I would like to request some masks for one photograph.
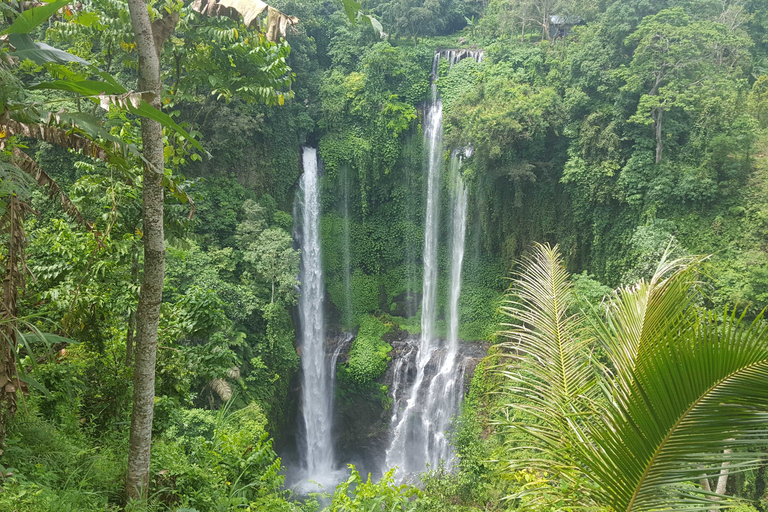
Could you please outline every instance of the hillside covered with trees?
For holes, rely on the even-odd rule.
[[[127,511],[548,511],[765,510],[768,505],[768,328],[762,312],[768,305],[768,4],[767,0],[275,0],[0,0],[0,253],[3,281],[0,315],[0,512]]]

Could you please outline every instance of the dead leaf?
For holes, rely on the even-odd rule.
[[[229,15],[228,11],[233,10],[241,15],[245,26],[249,26],[267,9],[267,20],[265,33],[268,40],[274,42],[285,36],[288,27],[298,24],[299,19],[293,16],[289,16],[270,6],[261,0],[195,0],[192,6],[194,10],[211,16],[216,15]]]

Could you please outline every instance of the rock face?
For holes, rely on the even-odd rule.
[[[343,383],[337,383],[336,391],[335,428],[339,461],[355,463],[361,472],[371,472],[374,477],[379,477],[385,468],[386,452],[391,442],[391,428],[392,408],[401,405],[416,376],[416,348],[419,343],[419,336],[410,334],[406,331],[396,329],[386,334],[384,338],[392,347],[387,370],[372,389],[360,390],[344,389]],[[463,382],[461,388],[467,390],[477,364],[487,353],[488,344],[480,342],[460,344],[459,356],[464,362]],[[425,379],[431,379],[439,370],[440,353],[425,367]],[[337,360],[338,365],[348,361],[348,355],[343,349]],[[329,346],[329,352],[336,351]],[[349,345],[344,349],[348,351]]]
[[[391,442],[391,427],[392,407],[402,400],[416,378],[416,349],[420,336],[395,328],[384,336],[384,340],[392,346],[389,363],[386,371],[378,381],[366,389],[352,389],[343,382],[336,381],[333,414],[333,441],[335,448],[337,470],[349,463],[355,464],[362,474],[371,473],[374,478],[379,478],[385,468],[386,452]],[[288,470],[289,486],[300,463],[296,443],[303,436],[297,431],[295,418],[300,412],[301,405],[297,399],[301,394],[300,383],[297,375],[289,392],[289,405],[285,431],[281,432],[276,448]],[[334,372],[349,360],[349,351],[354,337],[352,333],[336,331],[331,327],[326,337],[325,356],[329,367]],[[463,390],[467,391],[477,363],[487,354],[488,344],[484,342],[461,342],[458,356],[465,360]],[[431,360],[425,369],[425,378],[430,379],[440,369]]]

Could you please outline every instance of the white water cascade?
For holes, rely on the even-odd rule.
[[[302,460],[307,472],[307,479],[323,484],[332,474],[334,458],[332,437],[333,381],[333,371],[329,371],[325,350],[324,299],[324,284],[322,268],[320,233],[319,170],[316,148],[303,147],[302,154],[303,174],[301,178],[297,200],[301,225],[300,234],[301,258],[300,274],[301,290],[298,303],[300,322],[300,336],[302,375],[302,409],[304,438]]]
[[[343,228],[343,252],[342,254],[344,273],[345,305],[345,313],[342,317],[342,323],[349,325],[352,321],[351,273],[350,272],[351,265],[350,242],[350,227],[349,204],[349,169],[345,169],[344,173],[343,184],[344,189],[343,194],[342,208]],[[334,364],[331,368],[335,368]]]
[[[462,152],[454,150],[451,155],[451,183],[452,187],[451,208],[453,215],[452,222],[451,255],[451,270],[449,296],[449,303],[448,348],[450,352],[455,354],[458,348],[459,312],[458,304],[461,290],[461,278],[464,256],[467,217],[468,195],[460,171],[463,156]]]
[[[451,243],[450,284],[448,302],[448,338],[445,342],[434,335],[437,312],[438,259],[441,172],[443,147],[442,140],[442,103],[433,79],[431,101],[425,112],[425,146],[428,151],[427,198],[423,263],[423,289],[421,331],[416,357],[416,375],[411,387],[398,398],[399,378],[405,372],[401,366],[396,367],[391,423],[392,439],[386,454],[386,467],[399,467],[401,477],[420,473],[428,467],[436,468],[442,459],[450,470],[453,460],[448,435],[452,418],[457,414],[464,391],[464,376],[466,361],[458,355],[458,304],[461,288],[461,272],[463,263],[467,212],[467,193],[460,174],[461,156],[459,152],[452,152],[450,181]],[[447,50],[436,52],[433,62],[433,77],[436,77],[440,57],[448,59],[451,65],[466,57],[471,57],[478,61],[482,60],[482,52],[475,50]]]

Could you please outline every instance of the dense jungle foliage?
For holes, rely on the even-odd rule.
[[[150,17],[157,21],[179,17],[161,53],[164,123],[166,268],[160,319],[150,480],[146,500],[125,503],[125,478],[132,399],[133,349],[137,303],[144,261],[139,115],[130,106],[137,76],[137,50],[125,0],[84,0],[55,8],[27,42],[17,34],[0,35],[0,241],[6,282],[14,248],[24,239],[17,315],[3,314],[0,323],[54,334],[22,336],[17,355],[24,380],[15,416],[3,407],[4,441],[0,455],[0,512],[128,510],[215,511],[414,510],[418,511],[619,510],[618,501],[600,500],[595,479],[569,459],[556,469],[517,463],[534,458],[530,431],[513,424],[529,405],[499,368],[512,364],[500,323],[510,322],[502,306],[513,265],[536,242],[560,244],[570,312],[592,325],[612,322],[600,306],[613,289],[653,279],[660,259],[712,255],[697,262],[690,307],[720,311],[737,304],[747,326],[768,304],[768,0],[362,0],[362,8],[383,26],[350,20],[342,2],[327,0],[274,0],[269,4],[300,20],[276,43],[265,38],[266,25],[246,27],[241,18],[200,14],[185,0],[149,0]],[[456,472],[434,467],[414,486],[387,472],[377,483],[351,469],[348,482],[313,496],[297,496],[284,487],[283,463],[274,447],[292,443],[298,406],[295,316],[300,253],[293,241],[294,198],[301,173],[300,146],[317,146],[323,162],[321,233],[329,331],[358,334],[337,369],[336,401],[344,414],[354,414],[364,402],[375,415],[391,406],[385,375],[392,361],[391,335],[400,331],[419,333],[426,184],[422,127],[436,49],[483,49],[483,60],[439,61],[435,85],[443,100],[446,166],[450,148],[474,148],[461,167],[470,200],[460,313],[460,339],[492,347],[476,369],[452,438],[458,461]],[[32,118],[67,110],[42,124],[61,127],[60,140],[75,135],[113,143],[109,159],[27,132],[13,132],[7,112]],[[741,499],[739,510],[766,509],[766,459],[744,471],[726,472],[724,494]],[[439,247],[438,310],[446,310],[450,248]],[[0,31],[7,29],[33,2],[1,1]],[[101,71],[127,92],[89,96],[87,85]],[[20,172],[17,149],[29,156],[60,189]],[[30,61],[32,39],[66,51],[71,57]],[[18,200],[31,206],[23,215],[21,239],[12,235],[6,217]],[[589,346],[594,372],[611,365],[610,351],[598,344]],[[719,472],[685,485],[716,490]],[[82,83],[85,89],[35,86],[42,83]],[[441,231],[450,230],[450,213],[443,206]],[[438,332],[446,335],[445,314],[438,315]],[[631,501],[623,510],[647,510]]]

